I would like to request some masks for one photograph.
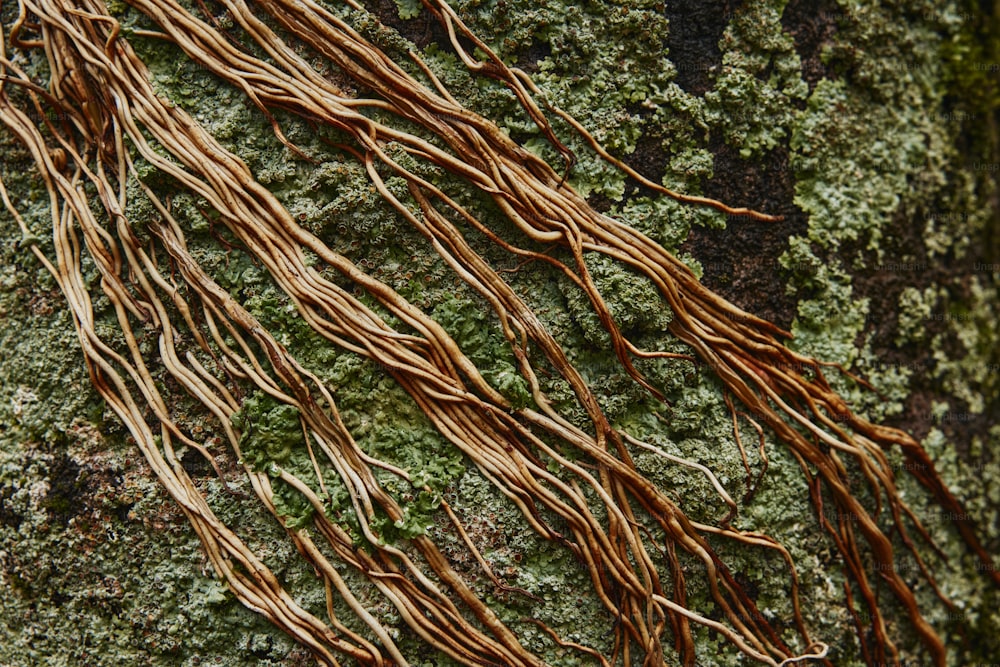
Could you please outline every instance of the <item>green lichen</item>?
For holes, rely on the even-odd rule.
[[[935,362],[935,375],[949,395],[957,399],[955,409],[959,411],[966,410],[973,415],[981,415],[986,408],[986,399],[995,395],[1000,385],[997,375],[998,359],[996,348],[997,338],[995,324],[997,316],[997,288],[995,284],[984,284],[977,275],[970,280],[970,297],[963,303],[950,303],[943,309],[936,308],[925,316],[928,322],[945,322],[948,326],[947,331],[934,336],[931,342]]]
[[[784,144],[796,110],[793,102],[805,98],[809,88],[801,78],[801,65],[792,37],[782,28],[781,17],[786,2],[770,3],[756,3],[736,13],[723,35],[720,46],[723,50],[722,63],[711,90],[703,96],[707,104],[706,121],[728,144],[739,147],[740,156],[746,160]]]
[[[293,447],[300,447],[304,445],[303,433],[298,410],[260,392],[255,393],[244,400],[240,411],[235,414],[232,419],[233,425],[242,433],[240,444],[245,460],[258,470],[264,470],[271,462],[282,464],[288,461],[292,454]]]

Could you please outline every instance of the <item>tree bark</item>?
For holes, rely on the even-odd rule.
[[[647,178],[688,195],[700,195],[781,217],[772,223],[679,204],[636,183],[597,157],[563,122],[553,127],[579,159],[567,179],[596,209],[627,222],[682,258],[711,290],[794,334],[789,347],[865,377],[874,393],[836,374],[832,383],[860,416],[908,431],[920,441],[969,515],[944,513],[915,480],[899,452],[891,453],[901,492],[946,558],[919,544],[951,609],[920,579],[917,561],[903,557],[892,566],[912,581],[923,614],[946,642],[951,664],[982,664],[1000,652],[1000,604],[987,567],[970,556],[954,524],[972,520],[989,552],[1000,550],[1000,343],[997,332],[1000,274],[1000,115],[1000,8],[983,3],[798,1],[575,4],[472,0],[453,4],[464,20],[504,60],[529,72],[549,103],[569,112],[615,155]],[[90,386],[71,319],[55,283],[29,250],[50,240],[24,236],[8,212],[0,212],[0,614],[0,665],[309,665],[310,654],[243,606],[215,578],[183,513],[168,499],[126,433]],[[364,169],[334,160],[317,166],[299,164],[240,95],[167,45],[138,37],[132,40],[164,96],[185,108],[240,157],[305,227],[320,229],[334,212],[351,254],[450,330],[464,332],[463,351],[492,360],[488,321],[472,298],[454,298],[429,248],[420,249],[370,187]],[[540,599],[529,606],[496,592],[495,606],[506,621],[531,613],[573,641],[607,652],[611,625],[572,554],[552,552],[529,528],[518,511],[455,454],[432,457],[436,443],[416,415],[402,410],[387,420],[371,396],[394,400],[385,371],[316,356],[344,380],[349,428],[363,430],[370,419],[383,419],[386,446],[414,447],[421,465],[446,479],[455,511],[466,518],[495,570]],[[703,463],[737,496],[745,476],[721,385],[702,370],[662,380],[677,385],[669,410],[660,414],[615,364],[594,316],[570,286],[531,276],[531,265],[518,269],[522,286],[534,286],[530,301],[577,357],[613,425],[647,434],[665,449]],[[741,527],[767,533],[785,545],[796,564],[811,635],[829,644],[835,665],[861,665],[864,654],[843,595],[844,565],[819,524],[797,462],[772,441],[761,487],[739,510]],[[559,158],[502,86],[468,75],[436,21],[411,2],[380,0],[349,16],[357,30],[400,61],[412,44],[464,105],[499,124],[518,142],[558,168]],[[270,514],[240,499],[250,486],[226,489],[203,459],[188,451],[183,466],[309,609],[324,610],[323,592]],[[599,264],[614,315],[638,336],[683,353],[686,348],[661,332],[669,316],[653,296]],[[729,566],[768,619],[786,616],[787,572],[777,558],[733,547]],[[283,317],[250,263],[219,247],[199,260],[274,323],[279,341],[294,341],[301,329]],[[33,231],[52,224],[27,152],[0,128],[0,178]],[[651,457],[635,457],[642,472],[677,498],[695,520],[716,521],[719,511],[699,476]],[[372,611],[395,625],[412,664],[444,664],[384,603]],[[741,656],[719,636],[704,630],[695,633],[701,664],[738,664]],[[907,664],[921,664],[922,647],[900,608],[891,635]],[[516,626],[551,665],[581,660],[520,624]],[[297,145],[314,142],[309,124],[282,117],[284,134]],[[149,26],[128,6],[110,9],[131,30]],[[197,201],[179,194],[174,209],[196,221]],[[689,593],[692,609],[708,597],[695,585]],[[489,258],[513,272],[518,264],[498,254]],[[17,16],[4,4],[4,33]],[[348,378],[364,378],[352,398]]]

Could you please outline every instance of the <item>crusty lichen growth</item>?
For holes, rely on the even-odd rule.
[[[955,142],[967,129],[946,106],[945,93],[968,64],[940,57],[967,46],[974,11],[915,1],[889,11],[876,2],[848,3],[822,18],[838,27],[822,54],[828,77],[807,85],[792,28],[781,24],[787,2],[759,2],[733,13],[720,40],[721,62],[703,96],[677,86],[662,3],[641,1],[621,3],[460,2],[456,8],[505,60],[530,67],[547,100],[573,114],[615,153],[626,157],[645,142],[667,156],[654,180],[695,195],[715,175],[712,141],[735,146],[748,168],[775,147],[788,147],[797,204],[808,217],[807,235],[792,239],[782,261],[798,305],[794,346],[822,359],[852,366],[866,375],[887,400],[864,399],[845,378],[835,384],[876,420],[902,413],[916,369],[880,365],[870,332],[869,301],[857,295],[867,256],[888,264],[959,260],[992,223],[985,177],[962,164]],[[16,245],[9,216],[0,213],[4,238],[2,314],[17,326],[3,327],[0,408],[0,569],[5,589],[0,609],[9,629],[0,641],[0,664],[36,652],[56,664],[294,664],[302,654],[237,604],[202,567],[195,542],[88,390],[68,321],[45,273]],[[335,387],[345,421],[363,449],[408,470],[452,503],[495,572],[542,602],[475,584],[507,622],[532,615],[569,639],[609,652],[608,617],[590,595],[584,570],[567,553],[537,540],[513,508],[434,429],[383,369],[324,343],[305,326],[265,272],[238,249],[223,252],[193,197],[178,194],[173,208],[190,237],[192,254],[303,362]],[[496,388],[515,404],[530,400],[496,324],[478,298],[458,283],[426,245],[378,196],[360,165],[317,141],[308,125],[281,117],[284,133],[319,163],[300,162],[273,137],[270,123],[232,91],[161,43],[135,39],[165,96],[188,108],[278,196],[299,221],[438,320]],[[642,366],[671,403],[656,406],[619,368],[581,293],[541,267],[530,266],[505,274],[570,352],[616,427],[712,469],[732,496],[743,497],[746,477],[720,386],[703,367],[675,359]],[[941,285],[910,286],[899,293],[895,345],[931,345],[936,376],[955,401],[935,405],[924,442],[981,525],[997,525],[1000,428],[973,439],[962,457],[942,427],[959,414],[981,414],[996,402],[996,271],[975,275],[964,301]],[[770,439],[768,472],[754,500],[742,507],[736,526],[766,532],[787,546],[798,567],[811,632],[834,646],[836,665],[862,664],[842,597],[843,574],[818,528],[802,473]],[[903,481],[905,493],[957,569],[935,568],[942,589],[958,603],[959,614],[947,611],[926,587],[918,592],[933,623],[952,638],[956,664],[987,658],[1000,628],[994,591],[983,591],[973,565],[914,483]],[[723,215],[648,196],[574,140],[567,141],[580,157],[569,183],[674,251],[693,225],[722,227]],[[648,286],[612,262],[597,259],[591,268],[618,321],[643,346],[685,351],[662,331],[672,316]],[[508,93],[491,83],[474,80],[441,45],[431,44],[422,54],[461,102],[502,125],[530,149],[559,161]],[[225,491],[207,468],[201,477],[219,514],[270,547],[265,560],[319,614],[322,590],[295,562],[273,521]],[[243,443],[258,467],[308,465],[295,419],[260,395],[249,395],[238,417],[257,426]],[[770,618],[789,618],[788,575],[779,559],[755,550],[719,546],[734,572],[759,589],[758,606]],[[692,518],[714,523],[725,512],[698,473],[636,451],[639,470],[672,493]],[[447,546],[449,537],[432,502],[417,496],[401,525],[380,527],[389,540],[429,531]],[[926,258],[888,256],[882,243],[899,217],[925,224]],[[581,659],[525,625],[525,643],[555,664],[577,665]],[[386,47],[407,48],[405,40],[367,15],[345,11],[359,30]],[[707,664],[739,664],[739,657],[706,631],[698,635]],[[308,524],[312,509],[279,489],[279,509],[293,527]],[[11,170],[3,175],[40,231],[48,213],[25,206],[32,188]],[[560,408],[582,422],[567,387],[551,380],[544,388]],[[401,643],[419,664],[448,664],[401,631]],[[741,425],[753,476],[761,470],[754,430]],[[514,269],[516,262],[483,241],[476,246],[494,265]],[[489,222],[504,225],[474,193],[458,194]],[[903,624],[892,630],[910,656],[919,656],[919,646]],[[945,327],[927,332],[926,321],[946,312]],[[707,596],[695,585],[688,591],[693,609]],[[389,624],[395,612],[385,604],[372,611]],[[125,26],[145,23],[119,5]],[[398,3],[404,20],[415,15],[417,4]],[[989,98],[965,113],[993,113]],[[141,197],[129,213],[142,219]]]
[[[172,665],[218,664],[234,666],[300,664],[307,655],[238,602],[215,578],[186,519],[151,476],[148,466],[91,389],[74,330],[62,298],[45,270],[31,259],[12,220],[0,213],[0,319],[0,350],[0,593],[0,664],[61,666]],[[35,180],[27,166],[21,148],[0,134],[4,181],[10,190],[31,198]],[[259,539],[281,547],[280,530],[244,507],[244,520]],[[305,576],[286,546],[276,557],[290,579]],[[46,212],[19,197],[18,204],[38,230],[44,229]],[[37,243],[51,243],[40,234]]]

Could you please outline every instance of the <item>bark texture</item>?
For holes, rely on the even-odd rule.
[[[935,505],[894,453],[902,491],[944,554],[925,553],[950,609],[925,585],[914,583],[916,597],[956,664],[988,663],[1000,650],[1000,599],[959,537],[955,522],[975,521],[991,553],[1000,550],[1000,219],[998,93],[1000,11],[989,3],[812,1],[560,3],[473,0],[453,3],[461,16],[504,60],[529,71],[548,101],[572,114],[612,152],[646,177],[685,194],[702,195],[784,217],[773,224],[680,205],[632,182],[595,156],[563,123],[554,127],[580,158],[568,180],[593,206],[628,222],[686,260],[705,284],[746,310],[793,331],[795,350],[850,368],[873,384],[878,396],[838,378],[836,387],[862,416],[909,431],[922,442],[969,516],[951,516]],[[24,237],[8,213],[0,216],[0,665],[311,665],[310,655],[242,606],[213,575],[183,514],[169,501],[126,434],[91,388],[62,295],[28,248],[50,240]],[[440,322],[506,397],[525,393],[502,354],[498,327],[430,252],[373,190],[362,167],[347,160],[304,166],[274,137],[270,124],[230,88],[162,42],[137,39],[134,44],[156,77],[159,93],[182,106],[239,156],[302,224],[320,234],[334,225],[350,256]],[[348,427],[385,451],[408,451],[406,464],[443,486],[494,570],[538,598],[529,605],[496,593],[504,620],[531,614],[572,640],[608,652],[608,617],[589,591],[581,565],[537,539],[516,510],[437,436],[380,367],[316,350],[314,361],[342,381],[341,407]],[[522,267],[514,279],[562,342],[566,341],[612,423],[708,467],[738,496],[745,476],[721,386],[702,370],[656,378],[674,390],[669,411],[659,411],[617,366],[596,317],[572,286]],[[798,464],[781,447],[770,447],[768,469],[754,498],[740,507],[741,523],[781,540],[796,561],[811,634],[829,644],[835,665],[860,665],[862,652],[843,595],[844,569],[831,542],[820,532]],[[473,78],[453,55],[445,33],[417,2],[382,0],[345,15],[363,35],[400,60],[413,45],[462,104],[503,126],[516,141],[558,166],[560,160],[504,88]],[[306,608],[324,609],[323,592],[271,516],[215,485],[215,471],[192,451],[183,464]],[[310,352],[307,339],[277,292],[251,261],[205,244],[197,258],[286,344]],[[670,317],[653,293],[608,262],[591,267],[621,327],[650,345],[686,351],[662,331]],[[734,547],[725,557],[764,615],[786,615],[787,575],[779,559]],[[0,130],[0,173],[18,208],[35,229],[46,229],[49,214],[26,151]],[[719,512],[703,476],[641,455],[636,464],[699,520],[713,521]],[[703,665],[740,664],[741,656],[718,635],[701,629],[696,636]],[[398,630],[413,664],[448,664],[419,645],[387,604],[371,611]],[[922,665],[922,650],[901,608],[890,630],[905,659]],[[580,658],[526,629],[526,641],[552,664],[579,664]],[[209,240],[193,198],[180,195],[172,203],[178,215]],[[283,132],[299,146],[315,143],[310,125],[283,117]],[[123,4],[111,8],[131,30],[148,26]],[[902,559],[893,566],[917,583],[917,562]],[[518,262],[497,252],[493,264],[513,270]],[[286,515],[308,514],[289,496]],[[250,407],[275,418],[274,408],[263,401]],[[692,586],[691,607],[708,594]],[[3,5],[5,27],[17,17]]]

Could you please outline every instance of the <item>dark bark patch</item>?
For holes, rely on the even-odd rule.
[[[715,173],[720,175],[706,182],[706,195],[734,206],[746,207],[770,214],[785,216],[781,222],[763,222],[742,216],[730,216],[724,230],[697,228],[692,229],[682,249],[698,259],[704,270],[702,283],[742,309],[787,329],[796,315],[796,304],[801,295],[786,294],[787,275],[777,261],[787,249],[789,238],[807,233],[807,218],[793,203],[793,181],[786,148],[780,147],[765,155],[761,162],[750,163],[740,158],[738,149],[717,141],[711,146],[715,159]]]
[[[10,507],[10,502],[14,489],[10,486],[0,487],[0,526],[8,527],[17,530],[23,521],[22,515]]]
[[[696,0],[668,1],[665,6],[665,15],[669,22],[669,31],[667,40],[668,56],[677,70],[676,83],[685,91],[699,96],[711,89],[714,83],[712,74],[722,63],[722,53],[718,45],[723,33],[733,14],[743,3],[738,0],[727,0],[716,3],[707,3]]]
[[[56,453],[49,467],[49,488],[43,504],[52,519],[63,524],[67,523],[70,519],[79,514],[88,506],[85,500],[86,490],[84,480],[80,479],[81,466],[75,461],[64,453]]]
[[[77,460],[63,452],[59,451],[53,454],[48,466],[48,480],[49,488],[42,503],[51,521],[65,526],[72,519],[103,504],[102,500],[114,495],[114,491],[122,486],[123,481],[120,475],[109,469],[80,464]]]
[[[646,129],[642,137],[636,144],[634,151],[622,158],[627,165],[651,181],[658,182],[666,172],[670,152],[664,149],[666,140],[661,129],[654,124]],[[650,112],[639,105],[632,105],[629,109],[629,113],[636,116],[641,116]],[[638,184],[634,184],[638,192],[648,196],[656,196],[659,194]]]
[[[443,46],[449,44],[447,33],[437,20],[428,11],[422,11],[414,19],[402,19],[399,14],[399,8],[394,0],[375,0],[368,5],[370,11],[376,16],[381,23],[398,31],[401,36],[412,42],[421,51],[433,42]]]
[[[827,65],[821,60],[824,46],[831,43],[838,30],[838,17],[843,11],[834,0],[791,0],[785,9],[782,18],[782,25],[785,31],[793,37],[796,51],[800,57],[802,65],[802,76],[809,86],[810,93],[821,79],[832,78]]]
[[[180,460],[183,469],[194,479],[208,476],[215,473],[211,465],[200,452],[190,448],[185,450]]]
[[[936,363],[930,341],[942,335],[943,351],[949,359],[962,359],[967,352],[952,330],[955,325],[945,319],[933,318],[925,320],[923,340],[898,346],[895,341],[899,328],[899,300],[903,290],[909,287],[922,291],[931,286],[947,287],[947,298],[935,306],[935,313],[947,312],[950,304],[972,303],[971,280],[974,266],[1000,263],[988,244],[974,244],[960,261],[950,251],[946,256],[929,260],[923,236],[926,219],[935,212],[924,212],[913,219],[901,213],[897,214],[880,242],[884,259],[881,265],[874,252],[861,247],[863,240],[842,246],[838,254],[845,265],[850,266],[854,258],[862,258],[856,265],[863,267],[852,272],[855,298],[869,300],[869,316],[858,345],[868,338],[880,365],[912,368],[911,393],[901,415],[887,420],[889,424],[904,429],[922,440],[935,425],[955,444],[961,456],[967,457],[972,440],[977,437],[989,442],[989,432],[1000,412],[1000,397],[995,397],[986,405],[982,414],[971,414],[967,405],[945,389],[935,373]],[[931,418],[933,403],[947,400],[951,407],[943,419]],[[891,267],[892,262],[913,265],[897,270]],[[994,351],[994,362],[1000,362],[1000,354]],[[974,321],[957,326],[975,326]]]

